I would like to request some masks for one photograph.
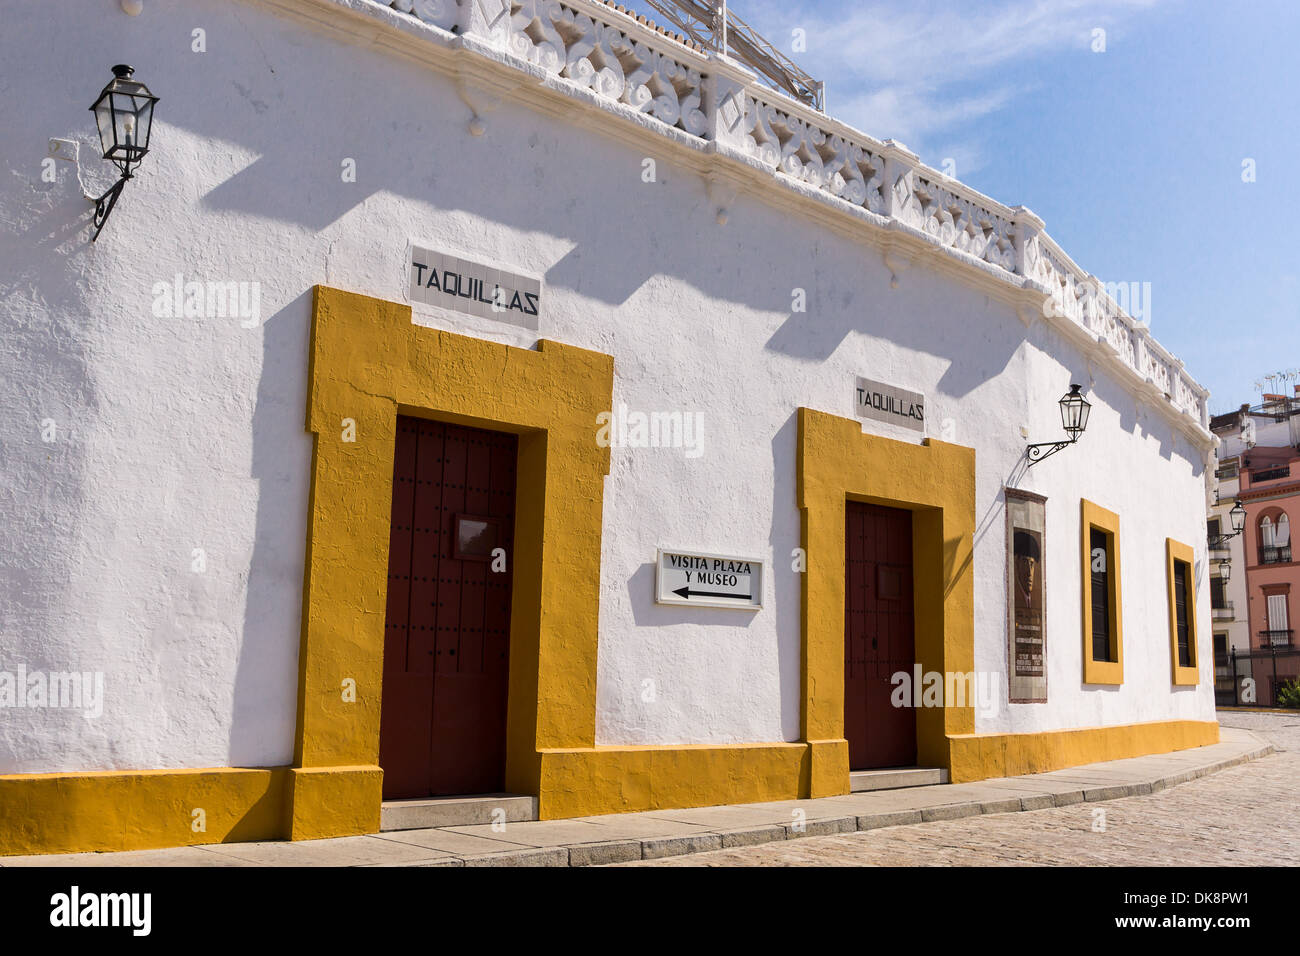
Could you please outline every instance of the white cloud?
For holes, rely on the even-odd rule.
[[[936,165],[942,158],[933,154],[942,143],[946,154],[959,156],[959,176],[978,167],[981,153],[975,121],[1008,107],[1024,87],[1024,68],[1057,55],[1088,52],[1097,26],[1108,30],[1108,42],[1137,14],[1161,0],[1007,0],[961,4],[924,0],[904,6],[869,3],[768,0],[732,0],[733,9],[779,47],[788,52],[792,30],[798,27],[807,30],[808,51],[793,56],[803,69],[827,83],[829,113],[874,136],[901,140]]]

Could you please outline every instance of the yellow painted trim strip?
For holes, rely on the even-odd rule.
[[[1122,626],[1123,616],[1120,553],[1120,520],[1117,514],[1085,499],[1081,499],[1081,579],[1083,683],[1088,684],[1121,685],[1123,681],[1123,639]],[[1094,528],[1106,532],[1109,537],[1109,611],[1112,639],[1115,646],[1115,661],[1097,661],[1093,659],[1092,636],[1092,588],[1090,531]]]
[[[1196,603],[1194,570],[1195,560],[1193,547],[1167,537],[1166,542],[1166,563],[1172,682],[1176,686],[1195,686],[1199,684],[1199,669],[1200,657],[1197,642]],[[1192,661],[1191,666],[1180,666],[1178,652],[1175,586],[1176,561],[1184,564],[1185,590],[1187,602],[1188,638]]]
[[[379,767],[162,770],[0,776],[0,855],[130,850],[283,838],[307,839],[377,830]],[[609,747],[545,750],[538,753],[543,791],[542,819],[808,797],[813,765],[820,749],[837,764],[844,740],[721,746]],[[1170,721],[1025,734],[949,735],[953,783],[1050,770],[1213,744],[1220,740],[1217,722]],[[194,831],[195,809],[204,810],[206,830]],[[310,805],[295,819],[285,813]],[[298,789],[298,800],[290,801],[289,789]]]
[[[811,749],[804,742],[723,745],[698,745],[606,747],[541,751],[542,791],[541,819],[792,799],[807,796]]]
[[[212,768],[188,770],[154,770],[0,775],[0,856],[24,854],[130,850],[274,839],[281,835],[289,769]]]
[[[1212,721],[1169,721],[1017,734],[955,735],[950,738],[952,757],[949,777],[954,784],[989,778],[1048,772],[1069,767],[1206,746],[1219,742],[1219,725]]]

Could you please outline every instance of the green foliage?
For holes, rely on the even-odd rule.
[[[1277,691],[1277,703],[1279,707],[1300,709],[1300,679],[1294,679],[1280,685]]]

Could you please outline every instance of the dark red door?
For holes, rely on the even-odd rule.
[[[911,512],[850,501],[846,503],[845,723],[851,770],[915,765],[916,759],[915,715],[912,706],[894,707],[890,698],[895,689],[890,677],[899,671],[909,674],[909,686],[915,660],[913,620]]]
[[[381,720],[380,763],[384,770],[384,798],[495,792],[503,788],[517,440],[515,435],[399,416],[395,450]]]

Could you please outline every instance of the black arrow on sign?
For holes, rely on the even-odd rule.
[[[691,590],[688,586],[673,590],[673,593],[687,600],[692,596],[714,597],[752,600],[752,595],[746,594],[737,594],[725,592],[718,592]]]

